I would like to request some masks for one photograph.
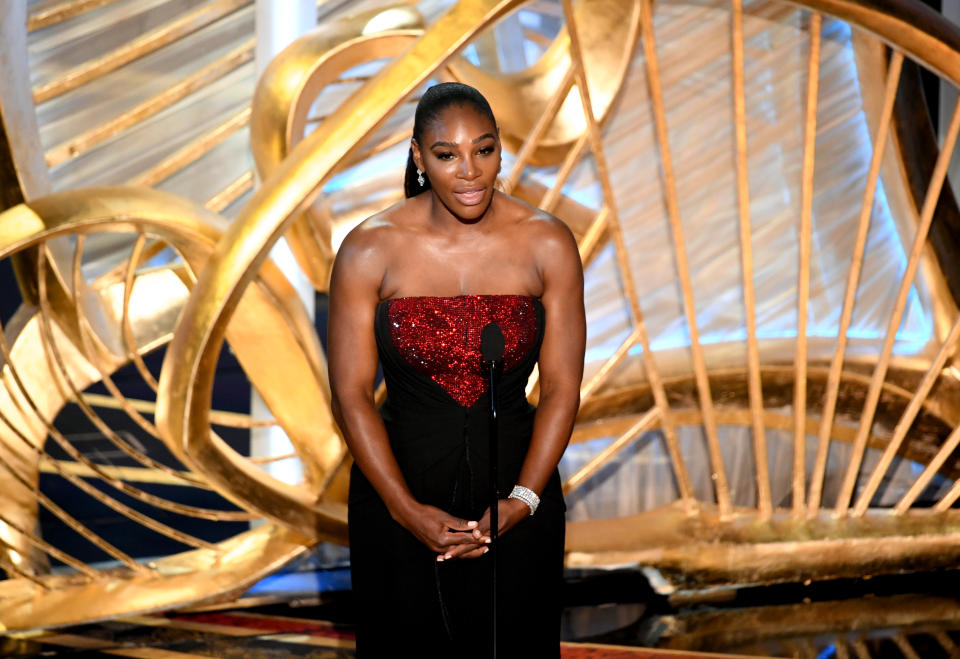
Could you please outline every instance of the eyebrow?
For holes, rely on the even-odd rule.
[[[451,148],[458,148],[459,145],[455,143],[443,141],[438,141],[433,143],[430,148],[434,148],[440,146]],[[495,134],[488,132],[472,140],[471,143],[476,144],[486,139],[491,138],[495,138]]]

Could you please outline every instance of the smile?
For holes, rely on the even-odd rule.
[[[468,206],[476,205],[482,202],[484,198],[486,189],[480,189],[474,190],[460,192],[454,191],[453,193],[457,200],[462,204]]]

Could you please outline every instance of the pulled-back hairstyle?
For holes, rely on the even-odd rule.
[[[496,127],[496,122],[491,107],[483,95],[473,87],[459,82],[443,82],[428,88],[421,97],[416,108],[413,130],[413,137],[422,148],[422,136],[429,125],[436,121],[440,113],[452,106],[469,106],[482,115],[488,117]],[[424,174],[424,186],[418,183],[417,169],[413,159],[412,146],[409,151],[404,180],[404,191],[407,199],[431,188],[430,180]]]

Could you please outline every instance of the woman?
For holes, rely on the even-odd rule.
[[[499,501],[497,633],[500,657],[559,657],[559,588],[562,576],[564,509],[557,465],[569,439],[578,405],[585,336],[582,269],[575,240],[562,221],[494,189],[502,157],[497,125],[486,99],[471,86],[448,82],[427,89],[417,107],[405,183],[406,200],[364,221],[343,240],[334,265],[330,289],[329,364],[334,414],[355,460],[348,499],[353,587],[357,613],[357,649],[361,657],[377,657],[414,652],[421,656],[490,656],[491,565],[487,473],[489,394],[479,351],[481,328],[492,320],[501,326],[506,342],[498,400],[500,492],[508,496]],[[526,402],[523,388],[539,356],[540,399],[536,410]],[[379,413],[374,404],[374,385],[379,357],[389,394]]]

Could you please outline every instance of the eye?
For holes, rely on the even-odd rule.
[[[493,145],[489,145],[481,148],[478,152],[481,155],[489,155],[494,153],[495,149]]]
[[[440,160],[445,161],[452,159],[454,156],[454,154],[450,152],[438,152],[440,153],[435,153],[435,157]]]

